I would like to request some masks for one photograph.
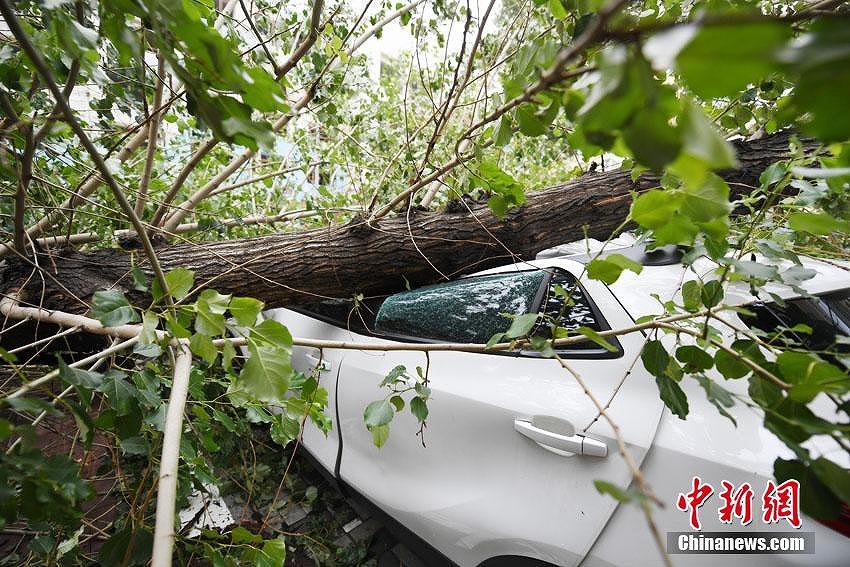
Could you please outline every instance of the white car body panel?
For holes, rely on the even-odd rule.
[[[426,358],[422,352],[395,351],[391,352],[325,350],[322,357],[331,368],[321,374],[335,428],[327,437],[310,423],[305,428],[303,444],[328,471],[336,471],[340,430],[342,435],[341,479],[457,564],[475,566],[491,556],[520,555],[566,566],[649,565],[662,564],[639,507],[622,505],[596,491],[592,482],[599,478],[623,487],[632,476],[618,453],[612,432],[576,381],[553,360],[489,354],[438,352],[430,353],[430,413],[423,448],[415,434],[419,426],[406,408],[393,419],[389,441],[378,450],[363,422],[363,409],[386,394],[377,387],[389,370],[398,365],[426,367]],[[682,381],[691,409],[684,422],[664,408],[654,381],[638,359],[646,337],[639,332],[619,337],[625,353],[617,359],[577,359],[567,361],[580,374],[620,428],[631,454],[642,466],[645,476],[666,507],[654,513],[661,532],[687,530],[686,515],[675,508],[677,493],[686,491],[694,474],[718,487],[721,481],[750,482],[758,491],[771,476],[774,458],[791,456],[785,446],[762,426],[762,415],[740,404],[729,410],[739,423],[737,429],[710,404],[695,379]],[[612,328],[628,327],[639,316],[661,311],[652,293],[670,300],[683,282],[697,275],[681,266],[645,267],[640,276],[626,271],[610,289],[598,282],[582,278],[582,284]],[[559,417],[608,445],[608,457],[560,456],[545,450],[514,430],[513,419],[537,414]],[[846,538],[806,518],[802,530],[816,532],[817,555],[768,555],[722,556],[755,565],[843,565],[850,547]],[[284,308],[265,313],[288,326],[293,336],[377,343],[393,342],[355,333]],[[840,266],[807,260],[820,274],[805,286],[814,294],[849,287],[848,271]],[[568,259],[547,259],[480,273],[557,266],[581,275],[584,265]],[[316,366],[316,349],[293,348],[293,366],[302,372]],[[735,529],[719,522],[714,505],[704,507],[701,517],[707,531]],[[713,561],[710,555],[676,555],[676,564],[704,565]],[[730,380],[722,384],[733,393],[746,394],[747,380]],[[737,304],[752,300],[748,287],[728,292]],[[817,439],[811,443],[813,451],[832,455],[835,446]],[[711,267],[697,263],[695,270],[703,277]],[[765,532],[772,527],[760,524],[757,529]],[[788,297],[787,290],[772,290]]]

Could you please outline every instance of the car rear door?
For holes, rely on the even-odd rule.
[[[342,444],[340,478],[453,561],[461,565],[477,565],[488,558],[520,555],[560,565],[575,565],[581,561],[615,509],[616,501],[597,492],[592,481],[602,479],[620,486],[629,486],[632,476],[619,454],[613,432],[579,382],[553,358],[455,352],[409,352],[347,351],[340,376],[337,395]],[[639,357],[645,339],[639,332],[621,337],[622,355],[616,358],[572,358],[565,360],[620,428],[629,451],[639,464],[651,443],[663,408],[653,380],[646,374]],[[378,387],[388,371],[402,364],[412,373],[417,366],[427,368],[431,392],[428,420],[421,440],[415,435],[420,426],[407,408],[395,416],[386,445],[376,448],[363,422],[364,407],[387,394]],[[616,329],[634,324],[604,284],[593,281],[581,282],[607,324]],[[571,448],[581,449],[581,437],[572,436],[573,431],[585,436],[585,455],[564,450]],[[574,262],[550,261],[577,273],[581,270]],[[357,340],[380,343],[383,339],[358,335]]]

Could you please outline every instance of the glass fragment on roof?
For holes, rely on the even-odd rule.
[[[474,277],[435,285],[397,294],[387,298],[381,306],[376,319],[376,330],[380,332],[463,343],[486,343],[494,334],[506,331],[511,322],[499,313],[525,314],[535,307],[534,301],[546,274],[542,269]]]

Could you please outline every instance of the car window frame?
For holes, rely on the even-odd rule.
[[[488,277],[501,274],[541,271],[546,272],[531,304],[529,312],[539,313],[548,292],[556,270],[562,271],[573,277],[584,298],[590,311],[599,327],[597,331],[609,331],[611,327],[601,310],[587,290],[573,273],[556,265],[542,268],[534,268],[512,272],[499,272],[475,275],[451,281],[458,281],[480,277]],[[400,333],[381,332],[358,324],[356,329],[349,325],[348,321],[341,321],[332,317],[316,313],[303,306],[286,307],[295,312],[318,320],[333,326],[366,336],[405,343],[420,344],[442,344],[450,341],[407,335]],[[554,348],[555,352],[562,358],[577,359],[598,359],[603,360],[621,358],[624,354],[624,349],[616,336],[605,338],[616,349],[612,351],[598,345],[598,349]],[[540,352],[532,349],[516,349],[518,350],[471,353],[477,354],[546,359]],[[354,312],[353,317],[359,320],[360,316]]]

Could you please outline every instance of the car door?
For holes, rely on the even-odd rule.
[[[308,375],[318,369],[318,384],[328,391],[327,411],[333,422],[332,430],[326,435],[309,418],[304,424],[302,439],[303,445],[325,470],[334,475],[338,459],[340,434],[334,415],[336,405],[336,382],[345,351],[328,349],[320,351],[316,348],[297,346],[292,347],[292,363],[293,369]],[[274,309],[265,312],[265,316],[286,325],[292,335],[302,338],[351,340],[343,329],[299,312],[288,309]]]
[[[560,565],[576,565],[584,557],[616,507],[616,501],[594,489],[593,481],[600,478],[623,487],[630,484],[631,474],[618,453],[614,434],[578,381],[555,360],[532,356],[453,352],[390,351],[348,351],[338,383],[337,402],[342,440],[341,479],[450,559],[461,565],[476,565],[491,557],[525,556]],[[654,383],[647,375],[638,358],[645,338],[638,332],[619,338],[620,356],[594,358],[585,353],[565,354],[567,362],[620,427],[628,449],[639,463],[651,444],[663,408]],[[407,408],[392,419],[389,439],[382,448],[375,447],[363,421],[364,408],[371,402],[385,397],[379,382],[396,365],[427,368],[431,393],[427,423],[422,440],[415,435],[420,426]],[[597,308],[596,316],[615,329],[634,324],[603,283],[583,281],[584,289]],[[580,265],[564,260],[551,260],[545,263],[580,273]],[[357,336],[358,341],[389,342],[375,337]],[[578,454],[582,439],[573,434],[586,435],[584,454]]]

